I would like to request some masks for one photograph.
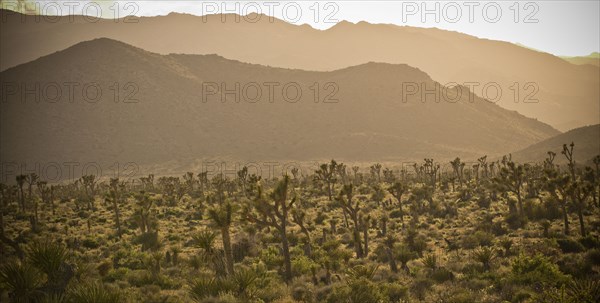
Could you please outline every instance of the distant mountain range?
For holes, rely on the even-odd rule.
[[[461,84],[476,82],[475,93],[490,99],[496,99],[495,84],[503,91],[496,104],[506,109],[515,110],[526,116],[535,118],[563,131],[586,125],[599,123],[600,73],[598,68],[590,65],[575,65],[553,55],[524,48],[511,43],[476,38],[465,34],[437,29],[378,24],[341,22],[327,30],[316,30],[307,25],[297,26],[263,15],[244,17],[233,15],[212,15],[205,17],[173,13],[166,16],[134,18],[137,23],[125,23],[121,20],[103,20],[93,23],[81,16],[68,16],[53,19],[22,15],[7,11],[0,11],[4,21],[0,30],[0,38],[3,42],[0,48],[0,71],[64,49],[79,42],[101,37],[113,38],[155,53],[217,54],[235,60],[271,66],[322,71],[332,71],[369,62],[383,62],[395,64],[406,64],[420,69],[442,84],[453,82]],[[487,95],[482,88],[487,85]],[[259,19],[254,23],[246,21]]]
[[[142,165],[216,157],[248,160],[299,160],[332,159],[364,161],[419,160],[429,156],[441,161],[456,157],[473,158],[485,155],[502,155],[560,134],[553,127],[470,94],[467,88],[444,89],[421,70],[404,64],[368,63],[328,72],[320,72],[270,67],[231,60],[215,55],[158,55],[112,39],[103,38],[79,43],[69,48],[1,72],[0,77],[5,93],[0,112],[0,156],[4,162],[18,161],[46,163],[53,162],[96,162],[102,164],[133,161]],[[436,93],[451,96],[456,100],[442,99],[439,103],[431,98],[423,100],[418,94],[407,94],[405,83],[422,84]],[[282,91],[285,86],[288,92],[285,99]],[[35,101],[41,94],[46,100]],[[234,94],[237,82],[240,93]]]
[[[560,57],[567,61],[573,64],[582,65],[592,65],[598,67],[600,67],[600,53],[596,52],[594,52],[587,56],[564,57]]]
[[[580,164],[591,164],[594,157],[600,154],[600,125],[592,125],[575,129],[544,140],[512,154],[512,159],[521,162],[541,162],[548,156],[547,152],[550,151],[556,153],[555,164],[564,164],[568,161],[561,153],[563,149],[563,144],[575,143],[574,154],[576,162]]]

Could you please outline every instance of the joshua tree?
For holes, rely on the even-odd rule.
[[[575,163],[573,151],[574,147],[574,142],[572,142],[568,147],[567,144],[563,144],[563,149],[561,153],[565,156],[568,162],[567,166],[568,166],[572,179],[574,180],[576,179],[575,172]]]
[[[567,191],[572,198],[573,204],[577,212],[580,224],[580,229],[582,237],[586,236],[583,212],[586,206],[587,199],[589,196],[594,194],[595,189],[594,187],[595,177],[592,169],[587,169],[583,177],[576,177],[575,168],[576,163],[574,157],[574,143],[572,142],[568,147],[567,144],[563,144],[563,149],[562,153],[568,161],[568,166],[572,181],[568,184]]]
[[[82,176],[80,180],[84,187],[87,197],[88,209],[90,210],[94,208],[94,201],[96,193],[96,187],[97,183],[96,176],[94,175],[84,175],[86,176]]]
[[[581,177],[572,182],[571,181],[568,191],[573,198],[573,204],[575,209],[576,209],[580,225],[581,236],[584,237],[586,236],[586,231],[584,221],[584,216],[583,211],[585,210],[588,197],[593,193],[594,185]]]
[[[196,182],[194,175],[194,173],[190,172],[186,172],[185,176],[184,174],[183,177],[184,182],[186,189],[187,187],[187,192],[190,196],[193,194],[194,190],[194,186]]]
[[[367,257],[369,253],[369,235],[368,233],[369,229],[369,225],[372,220],[371,216],[369,215],[363,215],[361,214],[359,219],[360,225],[362,228],[363,235],[364,241],[364,257]]]
[[[24,191],[24,184],[27,177],[26,175],[19,175],[17,176],[16,177],[16,181],[19,189],[19,193],[20,209],[22,212],[26,211],[26,205]]]
[[[428,158],[424,159],[425,162],[423,166],[423,172],[427,175],[429,176],[432,188],[435,191],[437,175],[438,171],[439,171],[440,165],[435,163],[433,159],[426,159]]]
[[[289,213],[297,197],[288,200],[288,192],[289,178],[286,174],[283,179],[279,182],[274,190],[270,195],[271,202],[263,197],[260,186],[259,193],[253,204],[253,208],[257,213],[246,210],[246,217],[249,221],[260,225],[264,227],[273,227],[278,231],[282,244],[282,248],[284,259],[285,274],[284,278],[287,283],[291,282],[292,277],[291,264],[291,260],[289,248],[289,243],[287,235],[288,219]]]
[[[117,230],[117,236],[121,239],[122,232],[121,227],[119,206],[123,201],[122,193],[123,193],[125,186],[124,182],[120,182],[118,178],[111,178],[109,185],[109,192],[104,201],[111,203],[113,210],[115,214],[115,222]]]
[[[315,171],[315,177],[317,181],[323,182],[327,189],[328,197],[331,202],[333,198],[332,196],[333,188],[336,182],[335,174],[337,169],[337,163],[334,159],[328,164],[321,164],[320,168]]]
[[[137,209],[134,215],[134,217],[139,228],[141,233],[143,234],[152,232],[154,223],[152,219],[152,214],[151,210],[154,203],[153,201],[147,193],[142,191],[134,197],[136,198]]]
[[[376,177],[377,182],[381,182],[381,173],[382,165],[379,163],[375,163],[377,164],[373,164],[370,168],[371,175],[375,178]]]
[[[495,180],[500,187],[505,191],[513,192],[517,198],[519,209],[519,213],[522,217],[524,215],[522,201],[522,189],[525,178],[527,167],[513,162],[508,159],[505,166],[500,171],[499,176]]]
[[[246,187],[248,175],[248,169],[245,165],[242,169],[237,172],[237,174],[238,180],[242,190],[242,193],[246,194]]]
[[[345,164],[341,163],[337,163],[335,170],[336,174],[339,176],[341,181],[342,181],[342,184],[347,184],[348,182],[347,166]]]
[[[154,188],[154,174],[150,174],[146,177],[141,177],[140,180],[145,191],[152,191]]]
[[[569,226],[568,211],[568,188],[570,187],[571,179],[570,175],[562,175],[557,171],[553,168],[548,168],[545,172],[546,175],[543,178],[545,189],[549,192],[552,197],[560,203],[562,215],[563,215],[564,230],[565,236],[570,234]]]
[[[396,241],[396,238],[391,235],[389,235],[384,239],[385,249],[390,267],[390,270],[395,273],[397,273],[398,269],[393,249],[394,249],[394,245]]]
[[[229,201],[223,204],[212,208],[208,210],[208,215],[213,220],[214,226],[220,230],[222,237],[228,274],[233,276],[234,272],[234,264],[233,253],[231,243],[230,231],[230,227],[233,221],[233,217],[235,213],[234,207]]]
[[[307,255],[310,256],[312,255],[312,249],[311,236],[309,231],[306,225],[306,221],[308,221],[306,217],[306,212],[301,208],[297,206],[295,207],[294,207],[291,213],[292,213],[292,221],[299,226],[302,232],[305,236],[307,241]]]
[[[356,253],[356,258],[363,258],[363,252],[361,244],[360,232],[359,215],[360,209],[360,205],[359,200],[353,201],[353,185],[344,185],[338,196],[338,200],[341,206],[343,211],[349,216],[353,223],[353,235],[354,245]]]
[[[33,201],[33,185],[35,185],[39,179],[39,177],[37,174],[33,173],[29,174],[28,174],[26,178],[26,181],[28,185],[28,199],[31,201]]]
[[[358,185],[358,173],[360,168],[358,167],[360,166],[354,166],[352,167],[353,175],[353,183],[356,185]]]
[[[54,216],[55,212],[55,209],[52,194],[53,190],[53,186],[48,187],[46,181],[38,181],[36,185],[40,196],[42,200],[43,204],[51,204],[52,213]]]
[[[402,195],[408,191],[408,186],[403,183],[397,182],[396,181],[393,185],[388,188],[388,190],[398,201],[398,207],[401,213],[401,218],[403,217],[404,213],[402,207]]]
[[[450,162],[451,165],[453,169],[454,173],[456,177],[459,181],[460,186],[462,187],[463,183],[463,172],[465,164],[466,163],[461,162],[460,158],[457,157],[456,159]]]
[[[479,164],[482,169],[482,175],[484,178],[488,178],[489,174],[488,167],[487,159],[487,155],[478,159]]]

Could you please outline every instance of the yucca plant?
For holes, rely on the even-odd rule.
[[[41,289],[44,279],[43,274],[36,268],[28,264],[23,264],[19,262],[5,264],[0,270],[0,284],[2,288],[7,289],[11,297],[12,302],[22,303],[31,302],[35,302],[44,295]]]
[[[221,276],[225,274],[225,265],[223,261],[223,257],[220,251],[215,248],[215,241],[217,234],[211,231],[205,230],[193,236],[193,241],[196,246],[202,250],[200,254],[201,260],[205,263],[211,264],[217,275]]]
[[[61,245],[47,241],[42,242],[35,242],[28,247],[27,254],[27,259],[30,263],[48,276],[48,280],[53,280],[59,277],[61,273],[61,269],[68,260],[69,256],[67,248]]]
[[[350,281],[351,280],[356,280],[362,278],[364,278],[368,280],[372,280],[378,268],[378,265],[358,265],[348,270],[347,275]]]
[[[69,293],[68,298],[68,302],[87,303],[119,303],[124,301],[124,296],[118,291],[112,290],[99,283],[88,283],[86,284],[80,285],[72,289]]]
[[[234,290],[237,295],[247,300],[254,299],[258,291],[255,287],[256,282],[259,276],[255,270],[243,268],[235,272],[230,278],[231,283],[234,287]]]
[[[501,245],[504,250],[504,255],[505,257],[509,255],[510,254],[510,250],[513,244],[513,240],[509,238],[501,238],[498,243]]]
[[[437,256],[434,254],[430,254],[428,255],[427,255],[422,258],[422,262],[426,268],[427,268],[433,271],[437,269],[438,267]]]
[[[482,264],[485,271],[489,271],[491,267],[491,263],[496,256],[496,253],[494,249],[489,247],[480,247],[473,252],[473,257],[474,259]]]
[[[398,261],[400,261],[401,265],[401,269],[408,273],[410,270],[407,264],[408,262],[416,257],[416,254],[405,246],[400,246],[395,249],[395,255]]]
[[[574,302],[587,303],[600,302],[600,282],[592,280],[576,280],[573,282],[568,284],[567,288],[567,292]]]
[[[208,214],[214,223],[214,227],[219,229],[221,232],[226,261],[228,274],[231,275],[234,273],[234,262],[232,249],[231,242],[230,231],[230,227],[232,223],[235,212],[235,208],[230,202],[226,202],[226,203],[218,207],[214,207],[208,210]]]
[[[202,278],[194,280],[190,286],[189,294],[195,302],[204,302],[206,298],[213,297],[217,297],[219,294],[229,292],[232,288],[231,284],[227,281],[222,279],[216,278]]]

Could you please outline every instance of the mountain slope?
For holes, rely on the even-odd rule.
[[[484,84],[497,83],[503,91],[497,105],[538,119],[562,130],[600,122],[597,114],[600,109],[600,74],[597,68],[572,64],[552,55],[523,48],[512,43],[481,39],[456,32],[400,26],[342,22],[325,31],[317,30],[307,26],[296,26],[259,14],[260,21],[252,23],[243,17],[236,23],[236,15],[212,15],[205,17],[172,13],[167,16],[137,18],[138,23],[125,23],[121,20],[103,20],[93,23],[80,16],[69,16],[50,22],[45,17],[37,20],[35,16],[23,16],[9,11],[0,11],[1,17],[7,20],[0,29],[2,42],[0,56],[0,70],[23,63],[68,47],[79,42],[101,37],[109,37],[157,53],[218,54],[227,58],[265,65],[323,71],[334,70],[373,61],[414,66],[426,72],[441,83],[456,82],[462,84],[469,82],[480,83],[473,91],[482,97]],[[489,98],[494,98],[494,90],[490,89]]]
[[[592,65],[598,67],[600,67],[600,53],[596,52],[594,52],[587,56],[567,57],[560,57],[563,59],[573,64],[580,65]]]
[[[552,151],[556,153],[555,164],[563,164],[567,162],[565,158],[561,153],[563,144],[575,143],[574,152],[575,158],[578,163],[590,163],[594,156],[600,155],[600,125],[592,125],[575,129],[544,140],[512,154],[512,159],[523,162],[542,162],[548,156],[547,151]]]
[[[432,97],[424,100],[418,94],[402,98],[402,83],[419,83],[433,89],[437,85],[427,74],[410,66],[379,63],[369,63],[330,72],[317,72],[276,68],[233,61],[214,55],[159,55],[113,40],[104,38],[81,43],[67,49],[0,73],[3,87],[7,88],[7,97],[1,108],[1,156],[3,161],[54,162],[95,162],[103,164],[132,161],[146,165],[166,162],[175,159],[193,160],[210,157],[234,158],[248,161],[261,160],[309,160],[330,158],[368,161],[401,160],[422,160],[425,156],[443,160],[458,156],[474,157],[486,154],[497,155],[521,148],[557,134],[555,129],[538,121],[504,109],[488,101],[470,95],[465,87],[449,91],[455,98],[459,92],[461,97],[452,102],[445,99],[435,102]],[[39,94],[23,93],[23,82],[30,88],[39,85]],[[54,98],[53,83],[64,87],[60,98]],[[96,101],[96,89],[90,89],[92,83],[102,91]],[[67,83],[78,83],[68,95]],[[238,84],[240,92],[237,96],[231,92]],[[283,96],[283,87],[288,87],[287,100]],[[35,102],[36,95],[47,96]],[[301,90],[301,98],[296,92],[293,86]],[[123,102],[137,98],[137,103]],[[119,86],[118,100],[114,98]]]

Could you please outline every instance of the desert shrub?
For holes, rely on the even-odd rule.
[[[311,273],[311,269],[313,268],[317,268],[318,266],[319,265],[309,258],[303,255],[302,255],[292,259],[291,263],[292,267],[292,270],[293,274],[299,276],[299,275],[303,275]]]
[[[562,255],[557,263],[561,271],[566,274],[570,275],[575,278],[586,278],[594,274],[593,265],[587,259],[584,254],[577,254],[573,255]]]
[[[494,237],[491,233],[483,231],[476,231],[476,232],[465,237],[462,241],[462,247],[466,249],[472,249],[479,246],[489,246],[492,244]]]
[[[527,218],[516,213],[510,213],[505,216],[504,222],[505,221],[506,222],[510,229],[514,230],[525,227],[527,223]]]
[[[397,283],[386,283],[381,286],[383,291],[387,296],[390,302],[399,302],[408,298],[408,288],[405,286],[401,285]]]
[[[100,247],[100,245],[98,241],[95,237],[86,237],[82,242],[82,246],[89,249],[94,249]]]
[[[533,256],[528,256],[521,254],[511,263],[511,279],[514,283],[524,285],[531,285],[539,283],[542,284],[559,285],[568,281],[569,277],[562,273],[557,265],[544,256],[540,254]]]
[[[432,285],[432,281],[426,278],[418,278],[413,281],[410,287],[410,291],[417,299],[421,301],[424,299],[425,295]]]
[[[364,278],[360,278],[352,281],[349,285],[350,287],[349,297],[349,301],[353,303],[379,303],[386,302],[387,299],[376,284],[368,279]]]
[[[581,243],[570,238],[565,238],[563,239],[557,239],[556,241],[560,248],[563,253],[577,253],[582,251],[586,249],[584,247]]]
[[[491,199],[485,196],[481,196],[477,201],[477,205],[481,208],[485,208],[486,209],[490,207],[491,203]]]
[[[496,236],[500,236],[504,235],[508,233],[508,230],[503,226],[502,222],[498,221],[499,222],[494,222],[492,223],[490,228],[490,232]]]
[[[269,246],[267,249],[263,249],[260,251],[259,258],[270,268],[275,268],[281,266],[282,263],[283,265],[283,257],[282,255],[277,248],[273,246]]]
[[[116,269],[113,269],[108,271],[107,275],[103,277],[103,281],[108,282],[113,282],[120,281],[124,280],[127,275],[128,275],[129,269],[125,268],[120,268]]]
[[[136,244],[141,244],[142,246],[142,251],[152,250],[154,251],[160,248],[160,243],[159,239],[158,234],[157,232],[147,232],[141,234],[134,239],[133,243]]]
[[[96,268],[101,277],[105,277],[108,273],[112,266],[110,262],[106,261],[104,261],[100,263]]]
[[[301,302],[310,303],[315,302],[316,298],[315,297],[315,292],[314,288],[311,284],[307,283],[297,280],[292,284],[291,289],[291,295],[294,300]]]
[[[477,302],[477,299],[473,293],[468,291],[464,289],[456,289],[450,294],[445,302],[452,303],[464,303]]]
[[[586,255],[586,261],[591,264],[596,266],[600,265],[600,249],[592,249],[588,251]]]
[[[350,294],[350,288],[349,286],[344,284],[339,284],[341,285],[334,286],[328,294],[326,300],[327,303],[347,302],[351,302],[349,300]]]
[[[579,241],[585,248],[590,249],[596,248],[600,248],[600,241],[598,238],[591,235],[587,235],[586,237],[583,237],[579,239]]]
[[[389,214],[389,218],[395,219],[397,218],[401,218],[401,217],[403,213],[404,212],[399,209],[396,209],[392,210]]]
[[[454,276],[453,272],[443,267],[440,267],[435,270],[431,273],[430,278],[434,281],[438,283],[442,283],[448,281],[454,280]]]

